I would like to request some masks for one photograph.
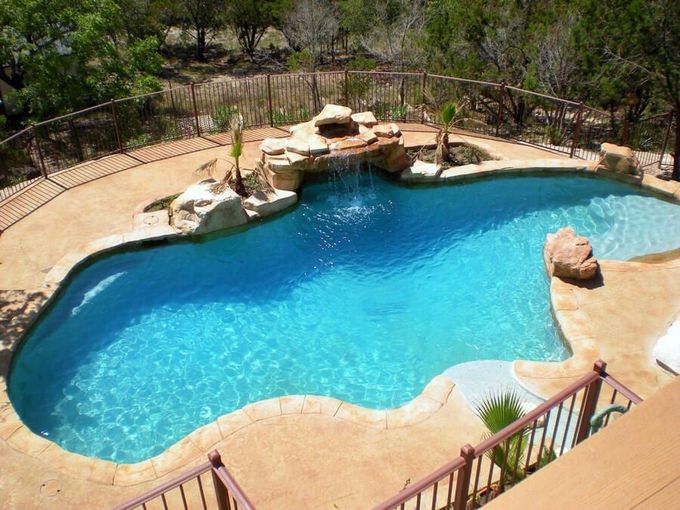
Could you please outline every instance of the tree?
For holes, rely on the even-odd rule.
[[[424,63],[425,49],[422,43],[426,21],[426,2],[422,0],[387,0],[383,2],[373,2],[361,0],[344,0],[339,3],[342,16],[341,27],[355,36],[364,50],[380,61],[392,64],[401,70],[420,67]]]
[[[159,85],[155,77],[160,68],[161,61],[157,51],[157,41],[152,37],[127,42],[119,6],[112,0],[40,0],[32,2],[16,2],[9,0],[0,0],[0,60],[8,66],[0,70],[0,79],[14,89],[19,102],[27,113],[38,119],[116,98],[157,90]]]
[[[177,5],[173,0],[115,0],[120,9],[123,25],[129,41],[141,40],[150,37],[155,37],[161,47],[164,43],[170,28],[179,21]]]
[[[207,46],[213,38],[218,30],[224,26],[224,7],[223,0],[181,0],[180,7],[180,19],[184,33],[195,39],[195,56],[198,61],[206,61],[205,54]]]
[[[581,0],[584,23],[583,31],[591,41],[593,58],[603,60],[603,65],[618,82],[628,83],[632,94],[621,97],[621,103],[629,103],[637,111],[654,101],[648,97],[656,93],[666,106],[676,112],[676,118],[680,111],[680,11],[675,0]],[[674,180],[680,180],[680,123],[676,122],[673,176]],[[598,21],[588,23],[592,18]]]
[[[234,161],[235,190],[241,197],[246,197],[247,193],[245,188],[240,170],[240,156],[242,155],[243,147],[242,134],[244,127],[244,121],[241,114],[234,114],[230,122],[231,134],[232,141],[230,153]]]
[[[225,17],[227,25],[235,32],[238,41],[243,51],[252,61],[257,47],[262,37],[268,28],[279,24],[285,10],[291,6],[291,2],[287,0],[263,0],[257,1],[227,0]]]
[[[334,4],[329,0],[300,0],[295,3],[295,8],[283,17],[282,24],[282,31],[292,49],[298,52],[306,50],[311,57],[311,66],[314,70],[323,60],[324,49],[330,45],[338,30],[338,15]]]

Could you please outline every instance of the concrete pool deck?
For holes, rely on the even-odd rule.
[[[145,237],[134,221],[134,211],[156,199],[178,192],[200,178],[193,169],[210,159],[227,155],[227,149],[198,139],[139,150],[135,157],[153,159],[156,152],[168,155],[195,147],[197,151],[127,168],[119,154],[113,162],[97,161],[55,176],[66,189],[5,230],[0,238],[0,370],[0,456],[3,460],[0,483],[3,504],[8,508],[72,508],[112,506],[154,486],[205,460],[207,450],[219,449],[228,468],[259,508],[365,508],[377,503],[456,456],[461,445],[480,440],[483,428],[453,384],[440,377],[407,409],[377,413],[331,399],[315,397],[284,398],[253,404],[195,432],[156,458],[133,465],[118,465],[69,453],[30,432],[16,417],[6,393],[6,376],[12,354],[22,333],[57,286],[44,287],[48,274],[62,279],[88,248],[118,243]],[[526,387],[545,398],[556,392],[590,369],[595,358],[607,359],[611,372],[645,398],[667,383],[672,377],[655,365],[650,353],[653,343],[680,311],[680,257],[655,263],[603,261],[600,285],[579,286],[553,278],[551,296],[556,318],[575,355],[564,363],[515,362],[515,374]],[[521,144],[464,135],[465,141],[478,144],[502,160],[485,165],[489,174],[512,168],[519,160],[530,166],[582,167],[587,171],[593,166]],[[434,143],[434,129],[428,127],[401,125],[407,147]],[[258,153],[258,137],[285,136],[287,132],[274,128],[253,132],[245,147],[245,168],[251,167]],[[647,179],[656,191],[680,200],[680,184]],[[103,175],[89,182],[97,168]]]

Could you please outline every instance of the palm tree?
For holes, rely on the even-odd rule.
[[[495,394],[490,394],[479,403],[476,409],[476,413],[489,431],[488,436],[495,434],[511,424],[524,417],[525,413],[522,400],[515,391],[505,391]],[[497,465],[501,468],[501,478],[498,485],[502,488],[508,480],[520,480],[525,477],[524,460],[524,455],[528,442],[527,434],[530,428],[524,427],[496,447],[487,452],[487,456]]]
[[[232,141],[230,155],[234,159],[235,189],[236,193],[243,197],[247,196],[247,192],[245,188],[240,170],[239,160],[243,150],[243,146],[242,135],[244,127],[244,121],[241,114],[237,113],[230,118],[230,124]],[[229,173],[226,174],[224,179],[228,179]]]

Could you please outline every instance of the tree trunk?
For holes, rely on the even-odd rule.
[[[237,194],[243,197],[247,197],[247,193],[243,182],[239,164],[239,159],[238,156],[235,160],[235,179],[236,181],[235,186],[235,190]]]
[[[206,38],[206,34],[205,29],[199,28],[196,32],[196,56],[197,60],[201,61],[205,61]]]
[[[680,117],[679,119],[680,113],[676,112],[675,117],[675,140],[673,152],[673,156],[674,160],[672,176],[673,180],[680,181]]]

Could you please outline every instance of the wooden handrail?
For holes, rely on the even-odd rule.
[[[199,476],[208,472],[214,467],[210,462],[206,462],[165,483],[133,499],[113,508],[113,510],[129,510],[135,508],[163,495],[164,494]]]

